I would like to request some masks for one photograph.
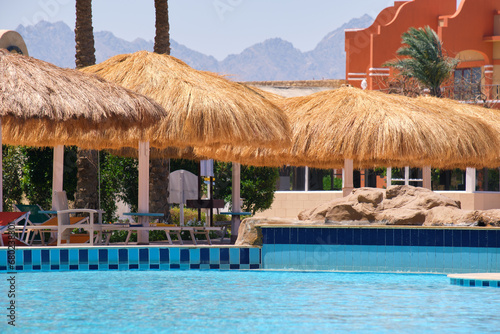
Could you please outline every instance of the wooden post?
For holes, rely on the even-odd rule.
[[[214,178],[215,177],[211,176],[209,178],[209,186],[210,192],[209,190],[210,202],[210,219],[206,226],[211,227],[209,226],[213,226],[214,222],[214,213],[213,215],[214,207],[214,193],[213,195],[214,188],[213,184],[214,180]]]
[[[431,166],[425,166],[424,168],[423,166],[422,175],[423,182],[422,184],[423,188],[428,188],[426,189],[432,190],[431,170]]]
[[[309,169],[306,165],[305,167],[305,192],[308,192],[309,190]]]
[[[344,163],[343,176],[343,186],[342,188],[344,197],[350,194],[354,188],[353,185],[353,160],[347,159],[346,159]]]
[[[202,184],[201,177],[202,179],[201,172],[201,162],[198,162],[198,205],[198,222],[202,221],[201,220],[201,204],[200,206],[202,195]]]
[[[149,213],[149,159],[150,153],[149,146],[149,142],[145,142],[139,141],[139,150],[138,154],[139,158],[139,164],[138,168],[139,172],[139,176],[138,181],[139,185],[138,202],[138,213]],[[137,236],[138,244],[149,244],[149,231],[138,231]],[[139,222],[144,226],[149,226],[149,222],[148,217],[139,217]]]
[[[466,168],[466,179],[465,184],[466,188],[466,192],[472,193],[476,191],[476,169],[474,168]]]
[[[241,164],[233,162],[232,165],[232,212],[241,212],[241,205],[240,196],[241,198],[240,190],[241,182],[240,184],[241,170]],[[238,235],[238,231],[240,223],[240,216],[236,215],[232,216],[231,229],[231,243],[235,243]]]
[[[185,196],[185,192],[184,183],[185,185],[184,176],[184,172],[182,169],[180,172],[180,173],[181,195],[180,202],[180,214],[179,218],[180,222],[180,226],[184,226],[184,204],[186,201]]]
[[[409,185],[410,174],[410,170],[409,166],[405,166],[404,172],[405,170],[405,177],[404,175],[405,181],[405,185]]]
[[[387,182],[386,189],[387,189],[392,186],[392,167],[387,167],[387,170],[386,175],[387,173],[386,180],[386,184]]]
[[[53,150],[53,174],[52,197],[52,208],[54,208],[55,198],[55,191],[59,192],[63,191],[63,184],[64,162],[64,145],[56,145]]]

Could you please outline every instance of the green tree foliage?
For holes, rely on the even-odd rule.
[[[22,179],[21,188],[30,204],[39,204],[42,208],[47,209],[51,208],[52,190],[53,148],[22,147],[19,149],[24,158],[24,165],[22,168]],[[63,188],[66,192],[69,200],[74,200],[74,194],[76,190],[76,176],[77,172],[76,163],[76,147],[65,147],[64,160]]]
[[[130,206],[132,211],[137,211],[138,203],[138,164],[137,159],[129,158],[123,158],[102,152],[100,153],[101,173],[101,207],[105,212],[103,219],[106,221],[113,221],[117,219],[116,212],[117,208],[116,201],[121,200]]]
[[[171,172],[182,169],[190,172],[196,175],[197,175],[198,171],[198,162],[194,161],[195,160],[179,159],[171,159],[170,162],[170,170]]]
[[[51,209],[52,189],[52,177],[53,155],[53,149],[49,148],[38,148],[24,147],[22,150],[26,158],[23,169],[22,188],[30,204],[39,204],[44,209]]]
[[[279,172],[278,168],[261,167],[245,166],[241,166],[241,196],[244,200],[242,210],[254,213],[270,208],[274,199],[274,193],[276,189],[276,184],[279,178]],[[232,169],[230,163],[223,163],[217,162],[215,165],[215,177],[216,183],[214,193],[215,198],[223,199],[227,202],[231,202],[232,184]]]
[[[3,211],[12,211],[13,209],[12,205],[21,202],[23,193],[21,185],[22,179],[22,168],[24,163],[25,157],[23,153],[19,147],[4,145],[3,146]]]
[[[432,96],[442,97],[440,87],[451,75],[459,60],[448,57],[443,50],[442,43],[436,33],[428,25],[424,28],[416,28],[412,27],[406,32],[402,34],[402,40],[403,46],[397,50],[397,55],[405,58],[393,60],[384,64],[384,66],[394,67],[399,70],[401,75],[417,79],[422,85],[429,89]]]
[[[69,200],[74,201],[77,185],[77,152],[78,150],[76,146],[69,147],[64,147],[64,163],[63,184],[63,188],[66,192]]]

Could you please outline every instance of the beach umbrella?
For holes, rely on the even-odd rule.
[[[231,144],[235,146],[268,147],[281,147],[289,144],[290,134],[288,120],[283,112],[260,94],[244,85],[232,82],[214,73],[195,70],[176,58],[163,54],[141,51],[136,53],[115,56],[102,63],[82,69],[82,71],[96,74],[105,79],[116,83],[152,98],[162,105],[170,113],[148,132],[149,144],[153,147],[159,148],[176,147],[200,147],[212,145]],[[235,202],[233,197],[233,209],[239,211],[239,195]],[[147,212],[147,206],[145,202],[140,211]],[[137,147],[132,143],[129,147]],[[142,186],[147,191],[143,181]]]
[[[247,145],[255,147],[279,147],[289,144],[289,127],[287,118],[281,110],[258,93],[244,85],[230,81],[214,73],[194,70],[183,62],[171,56],[144,51],[115,56],[99,64],[84,68],[82,72],[93,73],[107,80],[152,98],[170,112],[149,134],[150,146],[160,148],[171,147],[202,146],[217,144]]]
[[[453,109],[474,117],[477,117],[487,122],[496,133],[497,137],[500,138],[500,110],[496,109],[483,107],[479,105],[469,103],[465,103],[454,100],[425,96],[416,98],[417,102],[427,108],[434,108],[440,110],[447,108]],[[475,167],[480,168],[485,167],[496,168],[500,166],[500,152],[498,152],[486,160],[477,161],[467,161],[467,167]],[[458,163],[455,168],[461,168],[466,165]]]
[[[156,102],[144,96],[97,77],[74,70],[61,68],[46,62],[29,57],[10,53],[6,50],[0,50],[0,117],[3,143],[12,145],[47,146],[59,147],[58,151],[62,153],[62,145],[74,145],[84,148],[99,149],[110,145],[118,133],[132,129],[136,140],[142,139],[143,133],[142,129],[156,123],[165,114],[165,110]],[[58,154],[57,170],[61,173],[58,181],[62,191],[62,154]]]
[[[356,168],[368,168],[376,166],[409,166],[420,167],[432,165],[437,167],[458,166],[475,166],[488,164],[490,158],[496,156],[500,145],[497,131],[485,118],[457,107],[456,103],[432,101],[435,105],[429,104],[431,100],[417,99],[348,87],[344,87],[336,90],[325,91],[302,97],[287,98],[280,104],[289,117],[292,130],[292,144],[290,148],[278,150],[272,149],[258,151],[227,146],[212,152],[206,149],[195,149],[195,152],[209,157],[213,154],[226,159],[234,159],[245,164],[251,164],[255,159],[258,164],[268,162],[270,166],[284,164],[322,168],[340,168],[345,160],[352,160]]]

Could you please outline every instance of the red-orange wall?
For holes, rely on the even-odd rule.
[[[382,64],[395,58],[397,49],[401,46],[401,35],[411,27],[422,27],[427,25],[437,31],[449,55],[454,56],[464,50],[474,50],[480,52],[486,60],[481,65],[493,64],[493,43],[484,41],[483,37],[493,35],[494,23],[494,16],[500,9],[500,0],[463,0],[457,11],[456,6],[456,0],[414,0],[405,2],[397,1],[394,6],[384,9],[369,28],[356,31],[346,31],[346,79],[354,86],[360,86],[361,80],[348,80],[355,78],[361,78],[363,75],[353,76],[349,73],[365,73],[368,84],[368,89],[377,89],[383,87],[376,87],[381,77],[373,76],[388,73],[372,71],[372,76],[370,76],[370,68],[382,68]]]
[[[485,60],[484,65],[492,64],[493,54],[493,43],[483,41],[483,37],[493,35],[494,23],[494,16],[500,9],[500,0],[464,0],[454,15],[442,18],[444,26],[439,28],[438,33],[443,42],[443,46],[448,52],[450,56],[455,56],[458,52],[466,50],[474,50],[482,53]]]
[[[394,6],[386,8],[380,12],[372,25],[365,29],[345,32],[345,49],[347,57],[346,58],[346,79],[349,79],[349,73],[367,73],[367,66],[370,62],[371,36],[373,33],[377,33],[379,26],[387,24],[393,20],[397,10],[405,1],[396,1]],[[354,80],[350,83],[359,87],[360,80]],[[351,75],[357,79],[363,78],[367,76]]]

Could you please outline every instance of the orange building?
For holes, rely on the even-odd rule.
[[[412,1],[395,1],[394,6],[387,8],[380,12],[372,25],[366,29],[346,30],[345,35],[346,65],[346,79],[352,86],[361,87],[361,82],[366,79],[368,89],[376,90],[385,88],[388,79],[393,78],[393,70],[383,66],[384,63],[395,58],[397,49],[401,46],[401,35],[411,27],[420,27],[429,26],[437,32],[449,56],[454,57],[460,60],[455,76],[455,98],[461,98],[456,88],[465,79],[476,86],[490,100],[498,100],[498,86],[500,82],[500,0],[462,0],[457,10],[456,0],[414,0]]]

